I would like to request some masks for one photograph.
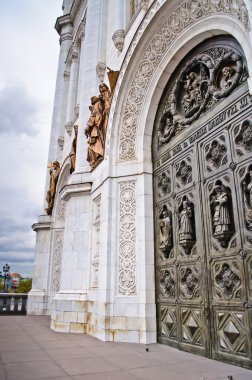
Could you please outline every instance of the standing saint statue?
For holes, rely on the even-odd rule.
[[[160,249],[163,253],[166,258],[169,256],[169,251],[171,250],[172,246],[172,223],[169,211],[165,205],[160,215],[159,225],[160,227]]]
[[[213,237],[220,241],[222,246],[226,247],[229,240],[232,234],[233,234],[232,229],[232,225],[230,215],[229,206],[228,201],[229,203],[229,195],[225,187],[226,186],[216,185],[214,190],[215,194],[211,200],[211,204],[213,208],[213,216],[212,220],[213,226]]]
[[[189,202],[185,200],[184,202],[183,200],[183,207],[179,215],[179,226],[180,224],[179,233],[179,241],[192,240],[194,240],[193,220],[193,213],[192,208]]]
[[[89,108],[91,113],[87,123],[87,126],[85,130],[85,134],[88,139],[88,151],[87,160],[93,170],[103,159],[104,153],[104,139],[103,122],[102,124],[103,118],[103,101],[100,97],[94,96],[91,99],[91,105]]]
[[[111,93],[108,87],[105,83],[101,83],[99,87],[100,95],[103,101],[103,122],[104,138],[104,142],[106,135],[108,122],[109,114],[111,105],[112,97]]]
[[[50,168],[50,172],[49,170],[50,176],[50,182],[48,192],[47,190],[46,200],[48,204],[48,206],[45,211],[46,211],[48,215],[51,215],[52,213],[54,202],[56,190],[56,187],[60,171],[60,165],[58,161],[55,161],[49,165],[48,168]]]
[[[85,134],[88,139],[88,153],[87,158],[92,170],[103,160],[104,156],[106,134],[109,114],[110,110],[112,96],[110,91],[108,87],[104,82],[99,87],[100,95],[91,97],[91,105],[89,108],[91,113],[87,123],[87,126],[85,130]]]
[[[78,126],[76,125],[74,125],[74,130],[75,136],[72,143],[71,150],[69,154],[70,160],[70,174],[71,174],[75,171],[76,155],[77,142],[78,132]]]

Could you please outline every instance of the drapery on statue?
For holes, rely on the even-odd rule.
[[[87,127],[85,129],[85,134],[88,139],[88,149],[87,160],[90,165],[92,170],[103,160],[104,156],[105,143],[107,126],[111,103],[112,96],[110,90],[106,84],[102,83],[99,87],[100,95],[91,97],[91,106],[89,106],[90,112],[90,116],[87,123]]]
[[[75,136],[72,143],[71,150],[69,154],[70,160],[70,174],[71,174],[75,171],[76,155],[77,140],[78,134],[78,126],[76,125],[74,125],[74,130]]]
[[[56,187],[60,171],[60,164],[58,161],[54,161],[54,162],[49,164],[48,168],[50,169],[49,174],[50,172],[50,182],[48,192],[47,190],[46,200],[48,204],[48,206],[45,211],[46,211],[48,215],[51,215],[52,213],[54,202],[56,190]]]

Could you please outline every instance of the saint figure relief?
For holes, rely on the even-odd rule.
[[[176,128],[171,111],[167,111],[162,117],[159,125],[158,132],[158,141],[159,145],[161,145],[169,142],[174,135],[175,133],[175,128]]]
[[[164,205],[162,211],[160,215],[159,225],[160,229],[160,248],[166,258],[169,256],[169,251],[171,250],[172,246],[172,223],[171,216],[168,210],[166,205]]]
[[[186,112],[198,105],[201,101],[201,95],[200,86],[201,82],[198,76],[195,72],[190,72],[186,77],[186,79],[184,87],[186,89],[186,93],[183,98],[182,103],[184,107]]]
[[[190,202],[186,201],[183,201],[183,207],[179,215],[179,240],[180,242],[186,240],[194,240],[193,220],[193,211]]]
[[[78,132],[78,126],[76,125],[74,125],[74,130],[75,136],[72,143],[71,150],[69,154],[70,160],[70,174],[71,174],[75,171],[76,155],[77,142]]]
[[[221,185],[216,185],[214,191],[216,195],[212,196],[211,202],[213,209],[213,215],[212,219],[213,227],[213,236],[221,242],[222,246],[226,246],[229,239],[232,233],[231,221],[228,200],[229,202],[229,195],[225,187]]]
[[[103,159],[104,155],[105,143],[107,126],[109,114],[111,103],[111,94],[106,84],[102,83],[99,87],[100,95],[91,97],[91,106],[89,106],[90,112],[90,116],[88,120],[86,129],[85,130],[85,134],[88,139],[88,151],[87,160],[93,170]]]
[[[52,213],[54,202],[56,190],[56,187],[60,171],[60,165],[58,161],[55,161],[49,165],[48,168],[50,168],[50,172],[49,170],[50,176],[50,182],[48,192],[47,190],[46,200],[48,204],[48,206],[45,211],[46,211],[48,215],[51,215]]]
[[[91,106],[89,106],[90,112],[90,116],[88,120],[86,129],[85,130],[85,134],[88,139],[88,149],[87,160],[93,170],[103,159],[104,153],[104,131],[102,130],[103,108],[102,102],[100,98],[96,96],[91,96]]]

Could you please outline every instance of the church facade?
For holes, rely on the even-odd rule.
[[[252,368],[252,99],[252,6],[250,0],[91,0],[63,0],[63,15],[57,19],[55,27],[60,37],[60,49],[49,151],[44,213],[32,227],[37,234],[33,286],[28,299],[28,313],[32,315],[51,315],[51,329],[59,332],[86,333],[105,341],[145,343],[160,342],[182,350],[243,366]]]

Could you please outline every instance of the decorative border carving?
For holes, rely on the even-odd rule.
[[[123,112],[122,129],[120,134],[119,153],[119,157],[120,161],[126,161],[136,159],[136,134],[139,116],[141,113],[143,102],[146,92],[154,72],[169,47],[184,29],[206,16],[220,14],[227,14],[232,16],[242,22],[247,30],[249,30],[249,23],[247,10],[243,0],[233,0],[232,4],[223,0],[216,1],[206,0],[199,2],[195,0],[185,0],[177,8],[174,12],[169,13],[169,17],[157,31],[140,61],[130,88],[126,97],[127,101]],[[114,93],[110,114],[106,145],[106,159],[108,155],[113,116],[120,86],[128,64],[137,44],[141,37],[145,29],[155,14],[161,7],[164,4],[165,0],[154,1],[133,40],[123,63]]]
[[[119,257],[118,280],[118,293],[127,296],[136,294],[136,201],[135,182],[125,182],[120,184],[120,197],[119,230]]]
[[[60,289],[60,284],[61,268],[62,258],[63,244],[64,230],[59,230],[55,232],[54,243],[53,267],[52,274],[51,291],[54,292],[58,292]]]

